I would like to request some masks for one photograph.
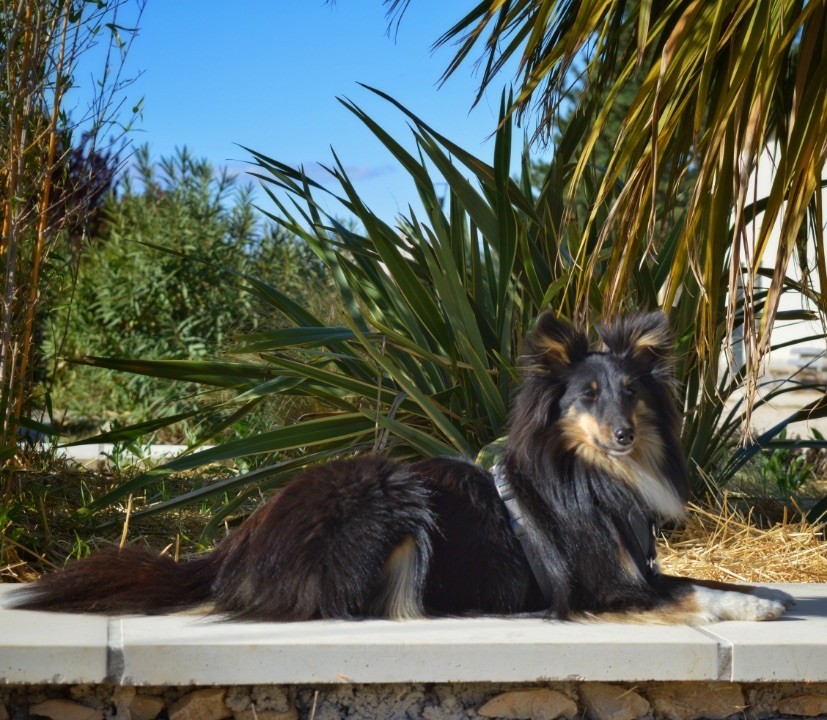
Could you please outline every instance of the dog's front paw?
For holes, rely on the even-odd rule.
[[[710,589],[697,586],[695,596],[701,614],[705,621],[712,622],[731,620],[742,621],[759,621],[772,620],[781,616],[785,610],[785,606],[782,601],[757,596],[752,592],[748,593]]]
[[[783,591],[772,588],[758,586],[751,589],[751,594],[759,598],[770,600],[781,603],[786,609],[792,608],[796,603],[795,598],[787,593]]]
[[[778,619],[786,610],[785,604],[777,600],[764,598],[753,595],[744,595],[741,593],[731,593],[734,595],[742,595],[745,599],[733,602],[734,607],[731,617],[721,619],[761,621]]]

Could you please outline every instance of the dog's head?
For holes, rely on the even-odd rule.
[[[565,445],[572,449],[580,448],[614,457],[622,457],[642,450],[641,444],[655,442],[659,436],[656,395],[661,398],[672,377],[670,355],[672,339],[665,315],[656,312],[630,316],[598,329],[602,345],[592,351],[585,333],[550,313],[541,315],[534,330],[526,340],[524,359],[526,381],[520,400],[526,420],[526,403],[545,408],[547,424],[554,424]]]

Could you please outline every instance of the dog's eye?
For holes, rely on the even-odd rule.
[[[585,400],[592,401],[596,400],[598,396],[598,390],[590,387],[583,390],[582,396]]]
[[[624,387],[623,392],[627,397],[631,397],[635,395],[637,391],[636,386],[629,384]]]

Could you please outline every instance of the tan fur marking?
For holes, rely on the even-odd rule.
[[[633,578],[642,579],[642,575],[637,565],[634,561],[629,552],[625,547],[619,545],[619,554],[618,554],[620,566],[627,575]]]
[[[184,616],[205,616],[217,613],[216,612],[215,603],[204,603],[199,605],[184,609],[170,614]]]
[[[559,423],[567,448],[574,451],[587,462],[610,473],[616,474],[626,472],[616,461],[597,446],[595,442],[601,436],[601,427],[593,417],[587,413],[579,413],[572,407]]]
[[[636,437],[634,447],[631,454],[633,459],[653,474],[662,462],[664,449],[661,435],[657,427],[657,416],[647,407],[643,401],[638,400],[632,415]]]
[[[586,412],[579,412],[574,408],[570,408],[560,422],[560,426],[566,439],[567,447],[581,453],[591,450],[603,454],[596,445],[608,434],[608,429],[600,425],[593,416]],[[609,444],[605,440],[603,444]]]
[[[542,353],[546,358],[548,362],[567,365],[570,364],[570,358],[568,353],[568,349],[565,344],[557,340],[547,337],[543,337],[538,340],[538,346]]]
[[[580,618],[574,618],[580,620],[634,624],[693,625],[700,624],[705,620],[699,616],[700,607],[693,592],[667,606],[650,610],[603,613],[598,614],[586,613]]]
[[[418,595],[419,556],[414,538],[408,535],[390,554],[384,566],[381,581],[381,588],[374,601],[371,608],[374,614],[392,619],[407,619],[420,618],[424,615]]]
[[[618,560],[621,567],[626,574],[631,578],[638,580],[643,581],[643,577],[639,568],[632,557],[630,553],[621,540],[619,534],[615,531],[613,536],[618,553]]]
[[[632,339],[632,348],[633,352],[653,348],[662,348],[670,344],[670,336],[667,328],[665,326],[660,328],[654,329],[644,333],[639,336]]]
[[[607,428],[599,423],[593,416],[587,413],[580,413],[577,417],[577,422],[584,436],[589,438],[591,444],[595,444],[595,441],[599,442],[603,442],[603,438],[607,435]]]

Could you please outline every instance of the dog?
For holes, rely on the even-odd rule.
[[[680,417],[673,398],[672,337],[663,313],[640,313],[599,328],[600,346],[591,349],[585,333],[547,310],[524,343],[521,384],[512,407],[506,445],[492,472],[464,459],[438,458],[404,464],[374,455],[308,468],[229,535],[209,554],[181,563],[139,547],[104,550],[42,578],[18,592],[12,604],[22,609],[113,614],[155,614],[179,612],[206,605],[227,619],[263,621],[486,615],[536,615],[559,619],[698,624],[723,620],[767,620],[779,617],[793,600],[780,591],[671,577],[658,571],[655,553],[655,523],[681,518],[687,495],[687,466],[679,441]]]

